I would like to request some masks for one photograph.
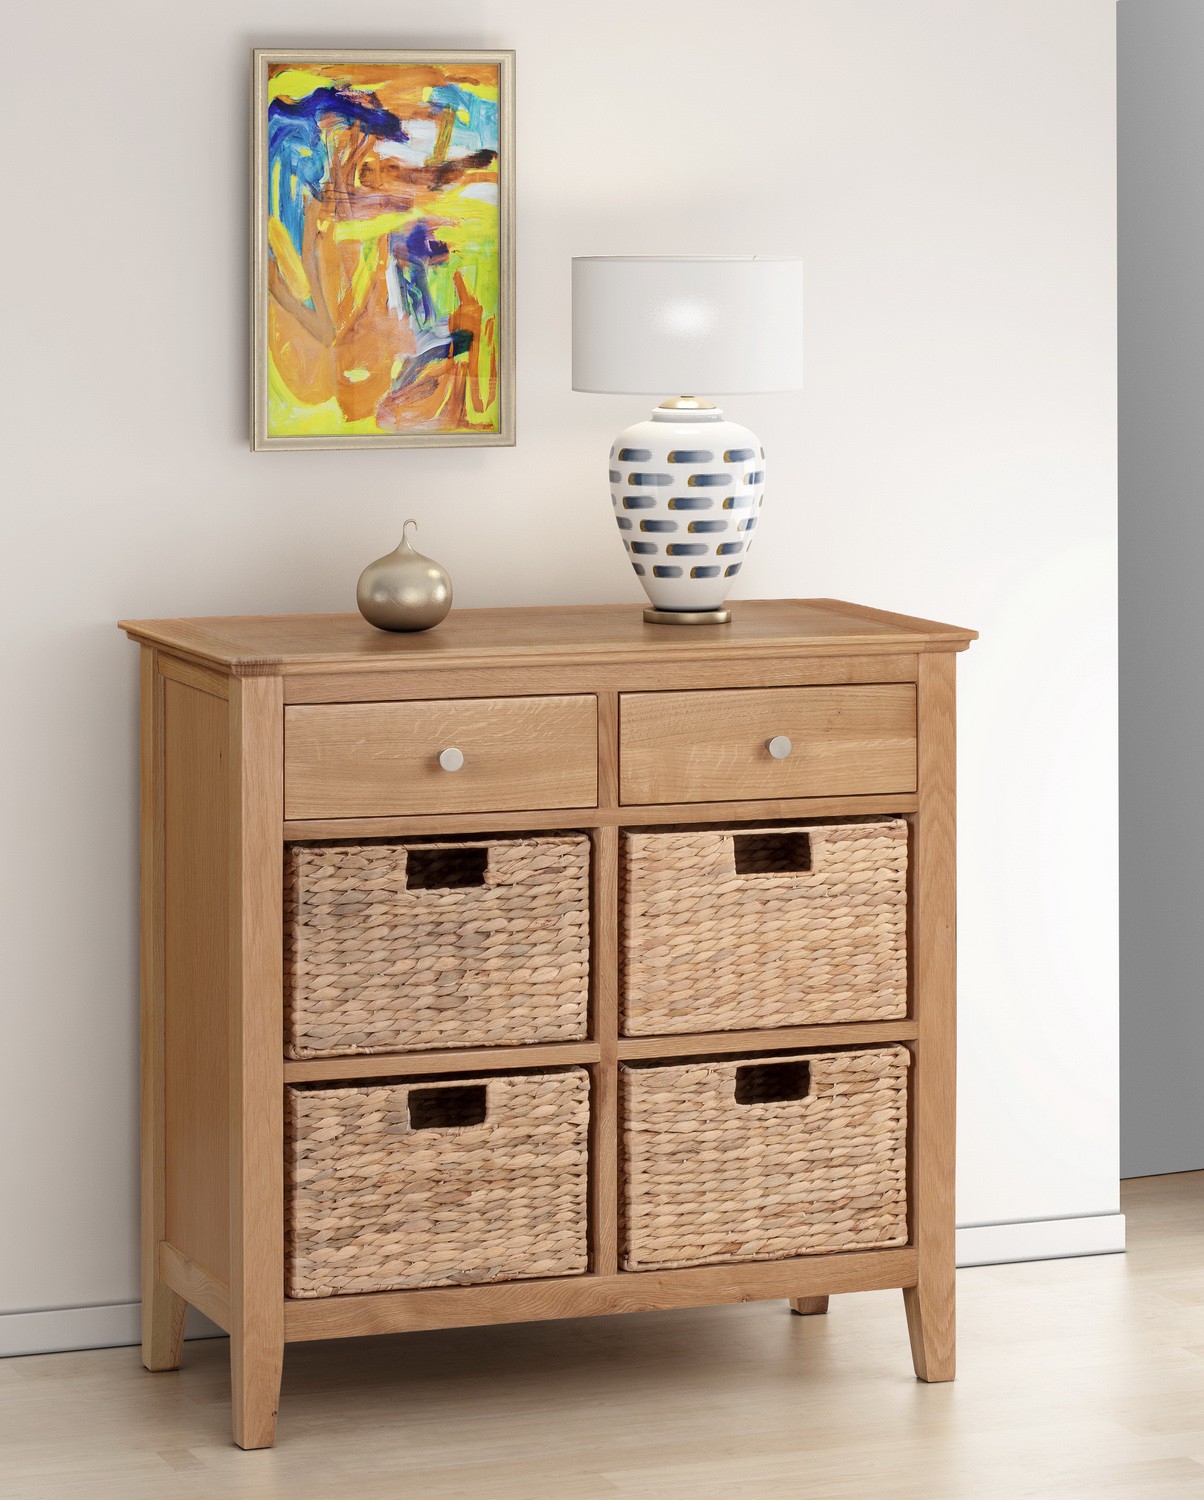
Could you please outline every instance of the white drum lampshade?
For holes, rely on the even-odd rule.
[[[648,419],[623,431],[611,447],[609,471],[613,507],[628,555],[652,604],[644,618],[662,623],[716,623],[731,618],[723,603],[753,539],[764,491],[764,449],[753,432],[728,420],[709,397],[719,394],[789,391],[801,386],[802,270],[798,259],[586,257],[573,260],[573,389],[601,393],[644,393],[667,397]]]

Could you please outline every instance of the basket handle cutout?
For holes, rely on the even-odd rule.
[[[485,886],[488,867],[489,851],[487,846],[467,847],[416,848],[406,850],[406,890],[448,890]]]
[[[799,873],[810,873],[813,867],[810,834],[804,831],[776,832],[759,831],[755,833],[733,835],[734,862],[736,875],[753,875]]]
[[[487,1095],[486,1084],[474,1085],[442,1086],[410,1090],[408,1097],[409,1122],[411,1130],[459,1128],[468,1128],[484,1124],[487,1114]]]
[[[780,1062],[766,1062],[743,1065],[737,1068],[735,1078],[735,1102],[739,1105],[750,1105],[796,1101],[805,1098],[809,1094],[810,1080],[809,1064],[804,1061],[795,1060]]]

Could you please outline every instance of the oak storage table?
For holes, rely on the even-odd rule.
[[[148,1370],[178,1369],[188,1304],[230,1332],[234,1440],[245,1449],[273,1443],[284,1347],[290,1341],[776,1298],[804,1313],[825,1311],[829,1293],[901,1287],[917,1376],[931,1382],[954,1377],[955,658],[976,632],[830,600],[736,603],[730,625],[678,629],[646,624],[635,606],[458,611],[426,635],[381,635],[354,615],[129,621],[122,626],[141,647],[142,1199],[143,1360]],[[585,832],[591,840],[589,1026],[585,1039],[513,1046],[286,1059],[284,1043],[283,850],[296,843],[543,831]],[[588,1263],[582,1275],[292,1299],[285,1295],[285,1095],[299,1085],[457,1078],[572,1067],[589,1073]],[[620,1025],[620,833],[705,823],[728,829],[879,816],[909,823],[907,1005],[898,1019],[624,1036]],[[908,1049],[905,1245],[641,1272],[620,1270],[620,1074],[640,1065],[893,1047]],[[460,749],[462,769],[444,770],[440,753]]]

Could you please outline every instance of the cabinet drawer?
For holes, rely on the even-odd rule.
[[[907,1240],[907,1092],[910,1057],[906,1047],[882,1049],[620,1066],[620,1121],[623,1167],[620,1259],[623,1270],[640,1271],[715,1263],[766,1260],[903,1245]]]
[[[289,1087],[285,1089],[285,1295],[294,1298],[577,1275],[587,1271],[589,1075],[575,1066],[557,1071],[317,1088]]]
[[[690,803],[904,792],[916,790],[916,699],[914,683],[870,685],[624,694],[621,698],[620,761],[621,801],[626,804]],[[780,759],[769,752],[770,740],[788,739],[790,750]]]
[[[597,720],[594,696],[575,696],[290,706],[285,717],[285,817],[292,819],[593,807],[597,800]],[[462,768],[448,771],[440,764],[440,752],[454,748],[463,754]]]

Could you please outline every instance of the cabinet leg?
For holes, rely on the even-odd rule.
[[[914,1367],[917,1378],[930,1383],[952,1381],[955,1377],[955,1298],[952,1269],[939,1287],[923,1281],[915,1287],[905,1288],[903,1293]]]
[[[281,1043],[283,925],[280,832],[283,815],[283,695],[281,678],[232,678],[229,697],[230,767],[230,1060],[231,1121],[230,1164],[231,1275],[230,1280],[231,1381],[234,1441],[243,1449],[270,1447],[274,1441],[284,1350],[284,1185],[283,1061]]]
[[[159,1248],[165,1236],[166,1207],[165,1086],[165,1012],[163,934],[164,891],[163,850],[164,809],[161,767],[164,739],[162,682],[154,649],[145,646],[141,652],[140,912],[141,916],[140,982],[141,1117],[141,1324],[143,1365],[150,1371],[174,1370],[180,1367],[187,1304],[160,1279]]]
[[[917,1249],[917,1284],[903,1292],[916,1377],[925,1382],[951,1381],[955,1374],[955,1096],[956,1060],[955,656],[931,654],[921,656],[917,675],[917,811],[912,820],[909,923],[912,1002],[918,1033],[912,1052],[908,1163],[908,1200],[911,1237]]]
[[[251,1340],[232,1337],[230,1345],[233,1434],[235,1443],[242,1449],[268,1448],[274,1445],[282,1375],[283,1344],[272,1348],[252,1346]]]
[[[828,1313],[829,1303],[828,1295],[793,1299],[789,1302],[792,1314],[803,1316],[819,1315]]]
[[[150,1371],[178,1370],[182,1361],[182,1347],[187,1309],[184,1299],[162,1283],[153,1278],[149,1278],[144,1290],[142,1313],[142,1359],[144,1367]]]

